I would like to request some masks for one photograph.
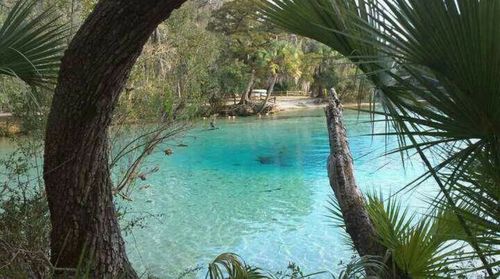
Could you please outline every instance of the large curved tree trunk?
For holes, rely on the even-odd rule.
[[[48,122],[46,136],[44,176],[52,223],[51,242],[51,260],[54,266],[62,268],[77,268],[81,255],[85,261],[79,265],[90,269],[93,278],[137,278],[128,261],[116,216],[112,195],[112,185],[108,163],[108,152],[107,132],[114,108],[132,67],[146,42],[159,23],[168,17],[173,10],[181,5],[185,0],[101,0],[75,36],[64,56]]]
[[[346,231],[350,236],[359,255],[362,256],[370,255],[383,257],[386,249],[377,242],[376,233],[364,205],[364,199],[362,194],[357,186],[355,181],[352,156],[348,145],[346,129],[343,122],[342,112],[343,108],[333,88],[332,90],[329,105],[325,108],[326,113],[330,146],[330,155],[328,159],[328,172],[330,183],[340,208],[346,227]]]

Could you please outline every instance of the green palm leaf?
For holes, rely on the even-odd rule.
[[[439,210],[432,214],[425,215],[418,218],[415,213],[411,214],[392,198],[385,201],[380,197],[368,195],[367,210],[374,225],[380,242],[387,248],[394,263],[411,278],[446,278],[450,271],[449,265],[450,261],[456,261],[461,257],[458,253],[464,246],[462,240],[467,239],[467,237],[453,212],[446,209]]]
[[[225,253],[216,257],[213,262],[209,264],[207,273],[205,278],[216,279],[257,279],[270,278],[263,274],[260,269],[247,265],[238,255],[231,253]]]
[[[324,43],[348,57],[357,64],[376,88],[377,96],[384,110],[376,112],[392,120],[394,132],[388,131],[385,135],[394,133],[399,136],[400,152],[415,150],[428,168],[428,174],[423,177],[432,177],[440,187],[442,196],[436,198],[435,204],[445,202],[457,217],[468,239],[491,277],[493,275],[485,256],[495,253],[495,247],[486,245],[500,238],[499,226],[500,222],[500,106],[500,32],[496,31],[500,23],[500,1],[460,0],[440,0],[432,1],[410,0],[317,0],[311,1],[289,0],[262,0],[262,13],[265,18],[291,32],[312,38]],[[433,157],[442,160],[434,165]]]
[[[365,256],[363,257],[354,259],[350,262],[346,264],[344,269],[339,272],[338,276],[332,275],[333,279],[359,279],[363,278],[365,279],[374,278],[372,279],[381,278],[388,278],[387,268],[383,262],[377,257],[369,256]],[[366,274],[366,268],[373,270],[378,275],[368,276]]]
[[[53,83],[57,75],[59,65],[65,46],[66,28],[58,23],[58,17],[54,15],[54,10],[50,9],[41,12],[34,16],[32,16],[37,1],[33,0],[23,0],[18,2],[12,9],[4,21],[0,28],[0,74],[3,74],[19,78],[32,86],[41,86]]]

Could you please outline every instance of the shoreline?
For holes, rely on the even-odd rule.
[[[276,105],[276,112],[280,112],[292,110],[306,109],[321,108],[325,107],[328,103],[321,100],[321,98],[299,97],[287,97],[278,96],[276,99],[276,103],[268,102],[270,104]],[[371,105],[365,102],[359,104],[357,103],[349,102],[342,104],[344,108],[355,108],[359,106],[363,107]],[[0,121],[14,120],[12,113],[0,113]]]
[[[284,112],[293,110],[323,108],[329,104],[320,98],[300,97],[284,97],[280,96],[276,98],[276,112]],[[342,104],[344,108],[356,108],[360,106],[363,107],[370,106],[370,103],[363,102],[359,104],[357,103],[350,102]]]
[[[267,103],[276,107],[268,114],[278,114],[284,112],[317,109],[325,108],[328,103],[323,101],[321,98],[313,98],[302,96],[276,96],[276,102],[271,101]],[[15,135],[18,135],[22,133],[19,120],[14,118],[11,113],[0,113],[0,138],[4,138]],[[368,103],[361,103],[361,104],[349,102],[342,105],[345,108],[352,108],[365,107],[371,105]],[[240,116],[243,117],[252,117],[250,116]]]

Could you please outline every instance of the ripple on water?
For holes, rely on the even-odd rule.
[[[321,111],[307,111],[265,119],[252,118],[218,122],[219,130],[206,131],[207,122],[200,122],[183,141],[188,147],[174,147],[174,156],[165,157],[161,151],[154,154],[147,160],[150,165],[160,165],[160,171],[146,181],[151,187],[135,194],[135,199],[129,211],[162,214],[159,218],[149,220],[145,229],[138,228],[126,237],[129,255],[135,267],[142,271],[146,269],[160,278],[174,278],[185,269],[208,262],[220,253],[231,251],[239,254],[249,263],[274,271],[285,269],[289,262],[296,262],[307,272],[337,269],[339,260],[347,261],[351,254],[340,233],[328,220],[326,207],[330,190],[326,173],[326,161],[329,150],[324,118]],[[368,117],[354,113],[346,113],[351,149],[356,160],[355,164],[357,181],[364,191],[375,191],[394,192],[414,177],[421,170],[419,166],[404,172],[398,156],[380,157],[385,149],[384,139],[358,136],[372,132],[370,124],[362,123]],[[418,198],[409,200],[412,206],[422,205]],[[201,270],[197,276],[203,278]]]

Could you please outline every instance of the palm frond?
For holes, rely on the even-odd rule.
[[[359,18],[370,24],[378,25],[372,18],[373,11],[371,5],[363,1],[343,0],[324,0],[308,1],[286,0],[271,1],[263,0],[260,3],[260,11],[265,19],[288,31],[296,34],[314,39],[332,48],[348,58],[362,70],[367,77],[378,82],[380,76],[376,73],[382,69],[388,68],[387,61],[380,52],[379,48],[371,44],[367,44],[364,40],[378,40],[371,31],[362,27],[356,22],[348,19],[355,18]],[[365,63],[368,59],[372,63]]]
[[[33,16],[34,11],[37,1],[33,0],[23,0],[18,2],[11,10],[0,28],[0,74],[8,75],[19,78],[32,86],[43,86],[54,82],[58,72],[59,65],[65,46],[65,40],[67,33],[67,28],[58,23],[58,18],[55,14],[55,10],[49,9],[43,11]]]
[[[345,265],[344,269],[341,270],[337,276],[333,276],[333,278],[338,279],[350,279],[373,278],[389,278],[386,266],[382,260],[377,257],[371,256],[365,256],[360,258],[356,258],[347,264]],[[366,276],[366,270],[368,269],[374,271],[374,275]]]
[[[443,208],[417,218],[416,213],[408,214],[408,209],[402,209],[402,205],[393,198],[385,200],[380,196],[368,195],[367,210],[374,225],[380,242],[387,248],[390,253],[391,258],[398,267],[412,278],[444,278],[450,271],[449,262],[460,258],[458,252],[465,246],[461,241],[467,240],[467,236],[453,211]]]
[[[379,113],[391,121],[402,151],[415,150],[427,167],[430,177],[436,181],[442,193],[442,199],[457,217],[467,237],[490,276],[494,276],[484,255],[493,253],[494,248],[484,248],[482,241],[491,242],[498,234],[499,219],[500,145],[500,81],[497,77],[500,70],[500,33],[496,31],[500,23],[500,1],[462,0],[441,0],[435,1],[405,0],[323,0],[311,1],[289,0],[262,0],[262,14],[266,19],[291,32],[318,40],[338,51],[357,64],[377,89],[377,97],[383,109]],[[473,232],[477,226],[488,224],[489,237],[475,236]],[[474,211],[460,208],[472,202],[477,204]],[[472,181],[478,168],[484,170],[481,177]],[[434,166],[432,157],[443,159]]]
[[[263,274],[259,268],[253,267],[248,265],[237,255],[233,253],[225,253],[216,257],[213,262],[210,263],[208,267],[208,271],[205,278],[216,279],[255,279],[270,278]]]

